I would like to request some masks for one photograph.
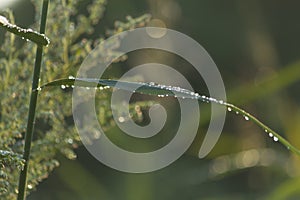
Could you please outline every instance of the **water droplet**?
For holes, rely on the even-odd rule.
[[[65,85],[61,85],[61,89],[66,89],[66,86]]]
[[[4,16],[0,16],[0,23],[2,23],[4,25],[8,25],[9,23],[8,19],[5,17]]]
[[[68,140],[67,138],[67,142],[70,144],[73,144],[73,139],[69,138]]]
[[[125,118],[124,117],[120,117],[119,116],[118,121],[121,123],[125,122]]]
[[[40,86],[39,88],[38,86],[37,91],[41,91],[42,90]]]
[[[248,121],[249,119],[249,117],[248,116],[244,116],[244,119]]]
[[[87,90],[90,90],[90,87],[86,87]]]
[[[266,128],[265,130],[266,134],[268,131]]]
[[[27,189],[32,189],[34,187],[30,184],[29,183],[27,187],[29,188]]]
[[[239,113],[237,110],[236,112],[237,116]]]
[[[216,102],[216,99],[215,99],[211,97],[210,97],[207,99],[211,102]]]
[[[229,106],[227,109],[230,113],[232,110]]]
[[[269,137],[273,137],[273,134],[271,133],[269,133]]]
[[[72,79],[72,80],[76,78],[73,76],[69,76],[68,79]]]
[[[276,143],[278,140],[279,140],[275,135],[273,139]]]

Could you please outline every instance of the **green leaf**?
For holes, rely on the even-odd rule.
[[[17,35],[23,38],[23,39],[30,40],[36,44],[45,46],[49,45],[50,41],[45,35],[32,30],[33,29],[25,29],[9,23],[8,19],[3,16],[0,15],[0,26],[4,28],[8,31]]]
[[[279,141],[288,149],[300,156],[300,150],[292,145],[285,139],[273,130],[267,126],[255,117],[249,113],[238,107],[232,104],[210,97],[205,96],[179,87],[169,86],[152,83],[132,82],[121,81],[102,79],[78,78],[72,78],[66,79],[61,79],[57,80],[47,83],[36,89],[36,91],[41,90],[47,87],[59,86],[70,87],[100,87],[105,86],[117,88],[123,90],[142,94],[153,95],[162,97],[167,96],[173,96],[177,98],[189,99],[193,99],[205,102],[214,103],[227,107],[227,110],[243,116],[245,120],[250,120],[263,129],[266,134],[271,137],[275,141]]]

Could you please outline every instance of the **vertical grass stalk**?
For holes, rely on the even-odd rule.
[[[36,52],[36,57],[32,84],[32,88],[30,101],[28,117],[27,126],[25,137],[25,141],[23,159],[25,160],[25,164],[23,169],[20,174],[18,192],[18,200],[23,200],[26,198],[27,178],[27,174],[29,162],[31,146],[32,139],[33,135],[35,118],[36,107],[38,95],[38,90],[35,89],[38,88],[39,84],[40,72],[42,61],[43,50],[43,46],[38,44]],[[40,33],[43,34],[45,33],[46,23],[48,8],[49,0],[43,0],[42,13],[40,25]]]

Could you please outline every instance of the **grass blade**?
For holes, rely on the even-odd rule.
[[[177,87],[171,86],[161,85],[153,83],[131,82],[102,79],[76,78],[70,78],[68,79],[62,79],[56,80],[52,82],[47,83],[36,89],[36,90],[40,90],[49,87],[57,86],[74,87],[72,86],[81,87],[94,87],[107,86],[112,87],[131,92],[150,95],[161,96],[161,97],[168,96],[173,96],[177,98],[189,99],[193,99],[205,102],[214,103],[224,106],[226,106],[228,111],[232,111],[243,116],[246,120],[250,120],[263,129],[268,136],[272,137],[274,141],[278,141],[284,145],[288,149],[296,154],[300,156],[300,150],[295,147],[291,144],[288,141],[248,112],[234,105],[211,97],[207,97],[191,91]]]

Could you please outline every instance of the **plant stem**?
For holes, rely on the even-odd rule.
[[[23,170],[22,170],[19,178],[18,199],[19,200],[23,200],[26,198],[27,178],[27,174],[29,162],[30,152],[32,139],[33,135],[35,119],[35,115],[38,95],[38,90],[35,89],[38,88],[39,84],[40,72],[42,61],[43,50],[43,46],[42,45],[38,45],[36,53],[36,57],[33,78],[31,96],[30,101],[28,117],[26,134],[25,137],[25,141],[23,159],[25,160],[25,164]],[[46,23],[48,8],[49,0],[43,0],[42,13],[40,27],[40,33],[43,34],[45,33]]]

